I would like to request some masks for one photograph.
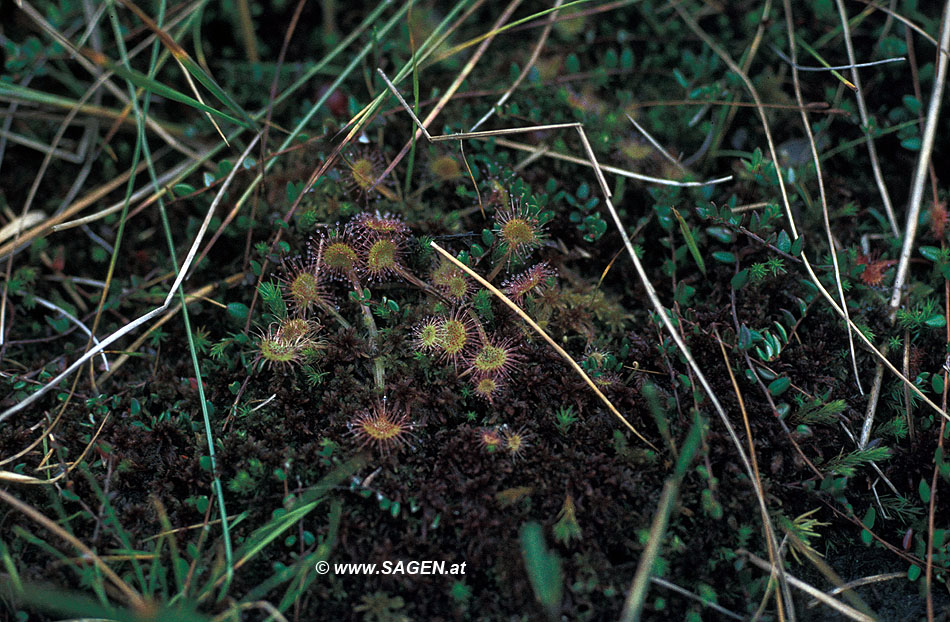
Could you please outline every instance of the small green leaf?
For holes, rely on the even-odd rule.
[[[239,320],[246,320],[249,313],[249,308],[244,303],[229,303],[227,306],[228,313],[233,317]]]
[[[731,283],[732,287],[737,290],[742,288],[749,280],[749,273],[748,269],[741,270],[732,278]]]
[[[916,565],[911,565],[908,569],[907,576],[909,581],[913,582],[917,580],[921,574],[921,570],[920,566]]]
[[[680,229],[685,239],[687,246],[702,274],[706,274],[705,264],[697,246],[695,240],[689,227],[678,211],[674,208],[672,211],[678,221]]]
[[[933,328],[937,328],[944,327],[946,323],[945,317],[942,315],[934,314],[925,320],[925,324],[929,327]]]
[[[195,188],[189,184],[185,183],[180,183],[174,185],[172,189],[175,195],[180,196],[184,196],[195,192]]]
[[[789,253],[791,249],[792,243],[790,238],[786,232],[783,230],[778,234],[778,239],[776,245],[779,250],[785,253]]]
[[[783,394],[791,385],[791,380],[787,377],[782,376],[778,378],[770,383],[768,386],[768,390],[771,395],[776,396]]]
[[[932,261],[936,261],[939,259],[941,252],[940,248],[932,246],[921,246],[920,251],[921,255],[925,258]]]
[[[799,236],[793,241],[790,249],[789,254],[796,257],[800,255],[802,251],[803,247],[803,237]]]
[[[210,503],[209,497],[206,495],[201,495],[195,499],[195,507],[198,512],[202,513],[206,512]]]
[[[747,350],[752,346],[753,342],[752,334],[749,328],[745,324],[741,324],[739,332],[738,347],[741,350]]]
[[[904,95],[902,99],[903,104],[908,110],[914,116],[918,115],[921,109],[921,102],[915,97],[911,95]]]
[[[944,380],[942,374],[934,374],[931,378],[931,384],[934,392],[942,395],[944,388]]]
[[[921,479],[918,486],[918,492],[921,499],[923,503],[929,503],[931,493],[929,485],[927,484],[925,480]]]
[[[579,60],[576,54],[572,53],[567,56],[565,60],[565,70],[569,73],[578,73],[580,70],[580,65]]]
[[[629,71],[633,69],[634,63],[634,56],[631,49],[628,47],[624,47],[622,50],[620,60],[621,70],[625,71]]]
[[[919,151],[921,147],[921,138],[916,136],[905,139],[900,142],[901,146],[908,150],[913,151]]]
[[[721,242],[727,244],[733,243],[735,240],[735,233],[731,230],[725,227],[717,226],[706,227],[707,233]]]
[[[717,251],[712,253],[712,256],[716,261],[727,264],[731,264],[735,263],[736,259],[735,255],[731,252],[723,251]]]

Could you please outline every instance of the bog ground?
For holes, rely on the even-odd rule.
[[[358,3],[233,0],[226,2],[23,2],[0,4],[0,340],[0,620],[893,620],[947,620],[950,604],[949,464],[944,460],[950,344],[950,247],[944,162],[950,126],[941,104],[950,50],[949,8],[911,1],[561,2]]]

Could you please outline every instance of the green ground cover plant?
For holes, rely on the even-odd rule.
[[[941,106],[950,50],[950,9],[907,0],[783,2],[382,2],[378,4],[235,0],[224,2],[23,2],[2,4],[0,122],[0,619],[229,620],[938,620],[950,613],[950,556],[945,449],[950,348],[950,247],[942,163],[950,128]]]

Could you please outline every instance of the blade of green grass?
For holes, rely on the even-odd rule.
[[[701,444],[703,428],[706,422],[697,414],[693,423],[681,447],[673,474],[666,480],[651,526],[649,538],[646,547],[641,555],[637,570],[625,603],[620,622],[636,622],[640,619],[654,566],[677,497],[680,484]]]
[[[689,227],[679,212],[674,207],[672,210],[679,224],[680,231],[682,232],[688,248],[702,274],[706,275],[706,270],[704,261]]]
[[[852,91],[857,91],[857,87],[853,83],[848,80],[836,70],[832,69],[830,64],[813,48],[800,38],[796,37],[798,44],[824,67],[829,69],[831,74],[834,76]]]
[[[195,78],[232,111],[248,124],[249,129],[258,130],[257,125],[242,107],[232,98],[228,92],[224,89],[193,60],[188,53],[153,20],[143,11],[129,0],[119,0],[123,5],[134,13],[155,33],[172,54],[183,69]]]
[[[556,552],[548,549],[544,541],[543,530],[540,524],[533,522],[525,524],[521,529],[520,537],[523,559],[530,582],[535,595],[544,608],[550,619],[554,620],[559,618],[563,595],[563,582],[564,578],[561,561]]]
[[[255,530],[247,537],[244,543],[236,553],[237,560],[233,568],[238,569],[250,561],[268,545],[302,520],[327,499],[328,493],[365,465],[365,457],[356,456],[338,467],[305,492],[300,495],[294,506]],[[208,581],[198,592],[198,602],[204,600],[225,578],[219,569],[215,569]]]
[[[20,604],[31,606],[48,613],[75,618],[112,620],[118,622],[141,622],[146,619],[155,622],[210,622],[211,619],[185,607],[171,607],[157,606],[154,610],[144,611],[128,608],[119,608],[98,602],[84,594],[53,588],[47,585],[28,583],[14,593]],[[0,592],[12,587],[5,577],[0,576]]]
[[[166,98],[192,107],[248,129],[254,129],[255,124],[240,120],[205,104],[191,97],[148,77],[133,69],[123,67],[117,64],[102,54],[88,50],[84,50],[87,57],[96,64],[112,72],[119,77],[124,79],[138,87]]]
[[[495,36],[513,28],[556,11],[562,10],[591,1],[589,0],[576,0],[566,4],[541,11],[509,23],[501,27],[485,33],[451,48],[434,59],[432,63],[437,63],[467,48],[477,44],[486,39]]]

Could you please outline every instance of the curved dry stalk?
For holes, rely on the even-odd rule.
[[[485,114],[468,131],[473,132],[493,115],[496,109],[503,105],[510,97],[527,76],[537,60],[549,36],[558,15],[558,11],[554,11],[550,15],[542,32],[529,59],[516,79],[505,92]],[[563,0],[556,0],[554,7],[557,9],[562,5]]]
[[[942,97],[947,78],[948,57],[943,54],[950,52],[950,0],[944,7],[940,40],[937,57],[937,68],[920,149],[908,203],[907,223],[890,303],[890,313],[892,323],[899,306],[904,283],[907,277],[917,229],[929,161],[933,150]]]
[[[845,315],[846,329],[853,372],[859,393],[864,395],[857,364],[853,334],[849,327],[850,317],[842,283],[837,253],[831,228],[828,204],[822,169],[814,136],[808,115],[805,109],[798,72],[797,53],[795,43],[795,30],[791,4],[790,0],[784,0],[784,10],[786,18],[786,28],[790,48],[793,82],[797,103],[801,107],[800,111],[802,122],[811,151],[817,179],[822,210],[824,228],[827,238],[839,300],[843,311]],[[852,69],[854,78],[857,79],[856,71]]]
[[[49,382],[24,400],[0,413],[0,423],[33,403],[69,376],[102,350],[148,321],[166,311],[170,306],[189,270],[215,210],[225,194],[241,167],[235,166],[228,174],[211,204],[191,246],[162,305],[132,321],[105,338],[97,345],[88,349],[85,353]],[[238,161],[243,161],[249,154],[262,135],[258,132],[245,149]]]
[[[83,553],[84,558],[92,561],[103,575],[125,596],[128,601],[139,613],[144,615],[148,609],[145,599],[133,588],[124,581],[93,551],[78,539],[55,522],[47,517],[36,509],[3,490],[0,490],[0,499],[35,522],[67,542],[78,550]]]
[[[869,120],[855,57],[847,14],[842,0],[836,0],[849,62],[851,66],[851,82],[856,86],[855,97],[861,120],[861,129],[865,135],[867,148],[875,181],[878,187],[892,232],[895,237],[900,236],[890,196],[882,174],[874,140],[870,133]],[[795,53],[793,45],[792,49],[793,59]]]
[[[696,376],[711,402],[736,449],[742,463],[753,484],[753,488],[762,513],[767,540],[770,548],[770,553],[780,550],[774,536],[774,530],[769,519],[763,491],[754,475],[754,469],[726,413],[692,354],[673,324],[666,309],[660,300],[635,251],[629,236],[612,203],[610,191],[585,132],[582,127],[578,125],[577,130],[604,197],[604,201],[628,252],[640,280],[656,313]],[[789,608],[789,617],[793,618],[788,587],[780,571],[780,580]],[[780,617],[782,610],[779,606]]]
[[[828,595],[807,583],[785,572],[788,582],[795,587],[826,605],[834,609],[839,613],[859,622],[876,622],[876,618],[868,615]],[[775,573],[779,571],[777,567],[745,550],[741,549],[738,552],[759,568],[768,572]]]
[[[897,62],[903,62],[907,60],[905,57],[892,57],[875,61],[835,66],[830,65],[826,66],[805,66],[798,64],[794,57],[789,57],[776,47],[771,46],[774,52],[784,61],[796,70],[806,72],[816,72],[839,71],[870,67]]]
[[[469,275],[515,312],[522,319],[554,349],[559,355],[567,361],[576,372],[604,403],[613,414],[632,432],[642,441],[659,454],[659,449],[644,437],[619,411],[600,390],[579,364],[526,313],[503,293],[482,277],[434,242],[430,246]]]
[[[714,328],[714,333],[719,344],[730,380],[738,402],[746,434],[750,460],[756,489],[763,490],[755,449],[754,441],[748,415],[740,388],[734,374],[725,346],[718,333]],[[773,549],[773,545],[776,541],[768,514],[764,504],[760,504],[761,518],[766,532],[769,556],[772,563],[777,566],[784,566],[784,561],[781,548]],[[790,593],[788,593],[787,586],[783,583],[784,593],[786,601],[790,603]],[[781,607],[781,601],[779,601],[779,610]],[[793,611],[790,606],[789,613]]]
[[[598,166],[602,171],[648,183],[678,187],[698,187],[723,183],[733,180],[733,176],[729,175],[704,181],[680,181],[654,177],[637,173],[616,167],[598,163]],[[588,160],[550,150],[546,150],[543,154],[544,157],[572,163],[587,167],[593,166]],[[497,139],[495,144],[502,146],[523,151],[536,151],[538,147],[505,139]]]
[[[52,302],[37,296],[34,296],[35,301],[48,309],[56,311],[60,313],[87,335],[92,341],[98,345],[99,341],[85,325],[77,318],[58,305]],[[110,368],[110,364],[104,352],[100,352],[104,367],[107,372]]]
[[[890,371],[903,382],[925,403],[944,418],[950,421],[950,416],[945,411],[926,395],[886,358],[886,354],[876,347],[846,315],[842,309],[820,281],[804,251],[801,256],[802,262],[811,281],[835,312],[848,322],[848,326],[869,349],[874,356]],[[678,4],[676,10],[684,21],[726,64],[742,81],[755,103],[766,138],[770,156],[774,163],[778,161],[775,144],[760,96],[746,73],[741,70],[728,53],[721,49],[709,36]],[[799,234],[791,208],[787,190],[782,175],[778,175],[779,188],[786,217],[793,235],[797,238]]]
[[[896,572],[873,575],[850,581],[834,588],[828,592],[828,596],[833,596],[844,591],[870,584],[888,581],[907,577],[907,572]],[[816,598],[805,605],[810,608],[819,604]]]
[[[633,119],[629,114],[624,114],[634,126],[647,140],[662,156],[675,166],[681,170],[685,170],[683,165],[668,152],[657,140],[652,137],[649,132]]]

